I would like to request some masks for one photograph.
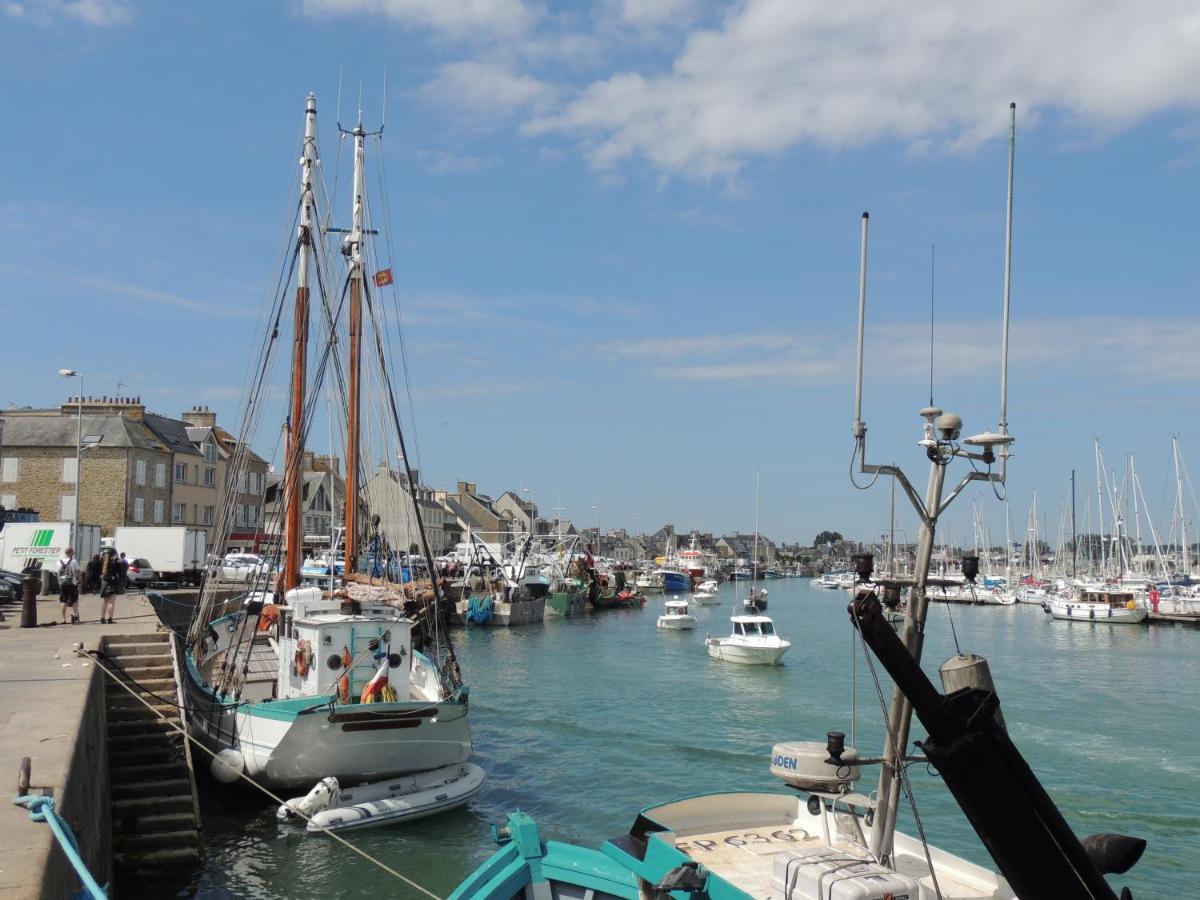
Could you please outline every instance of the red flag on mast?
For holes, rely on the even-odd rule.
[[[392,272],[393,271],[389,268],[375,272],[374,279],[375,286],[380,288],[394,283]]]

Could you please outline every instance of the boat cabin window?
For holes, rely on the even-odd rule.
[[[744,624],[745,634],[751,636],[756,636],[760,634],[758,622],[746,622]]]
[[[764,635],[774,635],[773,624],[769,622],[762,622],[761,625],[761,633]]]

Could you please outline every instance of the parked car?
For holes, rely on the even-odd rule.
[[[127,581],[130,586],[147,586],[158,581],[159,577],[146,558],[138,557],[136,558],[128,559]]]
[[[216,567],[215,573],[220,580],[241,583],[247,583],[260,579],[269,567],[267,562],[263,557],[256,554],[240,553],[232,553],[226,555]]]

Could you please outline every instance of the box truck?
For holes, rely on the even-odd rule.
[[[74,546],[81,567],[95,554],[100,552],[100,528],[94,525],[80,525],[76,539],[72,540],[72,522],[12,523],[6,524],[0,534],[3,543],[0,552],[0,568],[8,571],[19,572],[32,562],[39,562],[44,569],[53,571],[68,546]]]
[[[125,554],[128,559],[145,559],[162,581],[178,581],[199,584],[205,567],[207,551],[205,530],[180,526],[117,527],[114,532],[114,546],[117,551]]]

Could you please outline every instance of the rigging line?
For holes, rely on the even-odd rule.
[[[292,810],[295,814],[365,860],[398,879],[410,887],[433,900],[443,900],[439,896],[386,864],[357,847],[335,832],[314,822],[312,818],[299,810]],[[122,681],[99,660],[99,654],[92,652],[83,652],[83,655],[89,656],[101,670],[132,696],[148,708],[168,726],[214,759],[218,759],[218,754],[192,736],[180,725],[170,720]],[[239,777],[274,801],[283,806],[287,802],[243,772],[237,772]]]
[[[418,495],[412,468],[406,448],[403,431],[391,382],[390,372],[386,365],[381,338],[376,330],[375,337],[376,350],[386,384],[386,395],[403,458],[405,471],[416,520],[434,597],[434,618],[440,630],[440,618],[446,611],[445,600],[439,580],[433,569],[433,558],[418,503]],[[448,631],[445,635],[445,644],[451,671],[440,673],[445,677],[449,677],[452,686],[456,688],[462,685],[461,675]],[[364,297],[369,309],[373,302],[371,293],[364,283]]]
[[[856,436],[849,467],[849,475],[852,486],[859,490],[867,490],[874,486],[878,479],[880,473],[876,472],[870,481],[862,485],[858,484],[855,478],[854,463],[855,459],[858,455],[863,438]]]
[[[414,446],[419,470],[422,464],[421,460],[420,441],[417,427],[416,412],[408,361],[407,346],[402,311],[397,293],[393,289],[392,298],[397,320],[397,333],[410,417],[413,433]],[[395,265],[395,254],[393,244],[393,228],[390,215],[390,200],[387,184],[386,168],[382,163],[376,167],[376,176],[380,185],[381,197],[384,209],[384,233],[389,267]],[[382,161],[382,133],[378,134],[379,154]]]

